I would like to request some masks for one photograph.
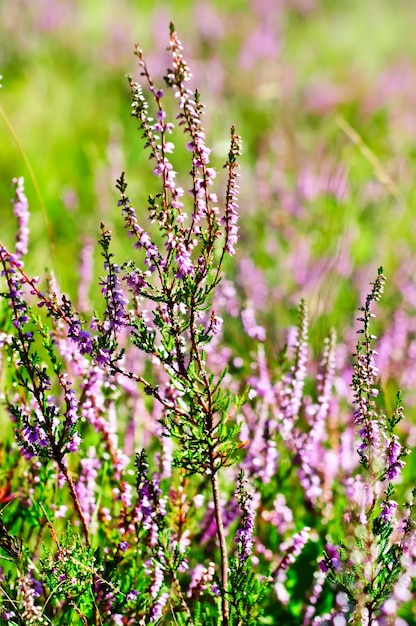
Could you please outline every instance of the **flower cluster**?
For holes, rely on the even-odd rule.
[[[236,495],[237,500],[242,511],[242,517],[241,524],[236,533],[235,540],[238,546],[238,552],[240,563],[244,563],[251,555],[253,546],[254,522],[255,516],[254,509],[253,496],[247,491],[246,482],[242,473],[239,478],[239,483]]]

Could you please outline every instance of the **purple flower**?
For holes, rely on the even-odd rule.
[[[218,585],[219,584],[212,584],[211,587],[211,593],[215,596],[219,597],[221,595],[221,591]]]
[[[46,456],[51,456],[50,443],[48,435],[37,414],[35,416],[24,414],[26,413],[20,410],[18,418],[21,424],[21,430],[18,436],[21,452],[27,460],[39,455]],[[13,406],[8,408],[13,412]],[[29,408],[25,409],[31,412]]]
[[[240,563],[244,563],[252,553],[253,543],[253,538],[255,514],[254,498],[247,490],[247,482],[241,473],[238,488],[236,494],[236,498],[242,511],[242,518],[240,526],[235,535],[234,541],[237,543]]]
[[[144,278],[143,273],[139,270],[132,270],[125,274],[123,278],[128,286],[131,290],[134,295],[137,296],[141,295],[142,290],[147,284]]]
[[[110,350],[106,349],[98,349],[95,357],[95,361],[99,366],[104,367],[110,365],[111,361],[111,354]]]
[[[208,569],[201,564],[197,564],[190,573],[191,579],[188,589],[187,596],[190,598],[194,597],[198,595],[206,588],[207,583],[211,581],[215,570],[215,565],[211,562]]]
[[[2,613],[2,618],[8,623],[12,618],[16,616],[16,613],[12,610],[8,611],[6,611]]]
[[[178,252],[175,260],[178,265],[178,269],[176,275],[178,278],[182,278],[193,273],[194,269],[193,263],[192,263],[190,251],[187,249],[183,243],[179,243],[177,247]]]
[[[397,435],[393,435],[391,439],[387,448],[386,457],[387,465],[386,474],[386,478],[390,481],[395,479],[399,475],[401,470],[405,465],[404,461],[400,460],[400,458],[403,454],[403,448],[400,443]]]
[[[329,544],[328,543],[325,547],[326,556],[327,558],[319,563],[319,567],[323,572],[327,572],[330,567],[335,570],[341,570],[342,564],[339,553],[339,547]]]
[[[132,590],[127,594],[126,599],[128,601],[136,601],[139,595],[139,591],[135,590]]]
[[[150,621],[152,622],[156,622],[162,616],[162,612],[164,607],[166,604],[169,597],[169,593],[162,593],[152,607],[150,614]]]
[[[65,448],[66,453],[67,452],[77,452],[82,441],[81,437],[78,432],[75,432],[67,444]]]
[[[36,424],[36,426],[31,426],[27,425],[27,426],[23,428],[23,434],[25,437],[26,441],[32,444],[36,444],[40,441],[39,428]]]
[[[108,271],[106,278],[99,282],[102,287],[102,293],[107,303],[107,308],[105,314],[105,320],[103,325],[104,331],[111,331],[118,333],[122,327],[127,325],[127,315],[125,309],[127,302],[122,291],[120,281],[118,277],[119,269],[118,265],[114,264],[106,264]]]
[[[161,110],[159,110],[156,115],[157,119],[159,122],[160,123],[164,121],[166,117],[166,115],[165,111]]]
[[[68,328],[68,335],[71,339],[78,347],[81,354],[91,354],[93,346],[93,343],[89,332],[82,330],[81,322],[77,320],[73,320],[70,324]]]
[[[69,388],[65,385],[64,389],[65,389],[64,399],[66,404],[65,419],[66,424],[72,426],[76,424],[78,420],[78,401],[75,394],[74,390]]]
[[[90,524],[97,505],[96,498],[96,483],[98,475],[98,471],[101,467],[101,462],[96,456],[96,451],[94,447],[91,446],[87,454],[81,461],[81,469],[78,481],[75,487],[78,498],[88,526]]]
[[[381,502],[380,507],[381,508],[380,517],[385,523],[392,521],[396,513],[398,506],[397,502],[390,499],[388,499]]]
[[[265,328],[261,326],[256,323],[255,314],[253,307],[249,303],[246,308],[241,311],[241,319],[243,324],[244,330],[249,337],[256,340],[260,342],[264,342],[266,338]]]
[[[364,326],[357,331],[364,338],[358,342],[355,356],[354,373],[352,381],[352,387],[354,391],[354,401],[356,408],[354,414],[356,424],[360,427],[360,435],[362,443],[358,451],[364,465],[368,463],[370,456],[367,450],[371,450],[371,458],[378,459],[382,441],[380,435],[380,417],[377,412],[374,398],[378,392],[375,382],[379,373],[374,361],[375,350],[370,346],[375,337],[369,333],[370,319],[375,316],[370,312],[372,303],[379,300],[383,291],[385,278],[380,267],[377,279],[372,283],[373,287],[366,299],[365,306],[359,308],[360,315],[357,319]]]
[[[28,578],[32,586],[33,592],[33,597],[40,597],[44,591],[42,583],[34,576],[33,571],[32,569],[29,569]]]
[[[18,221],[18,229],[15,246],[16,255],[18,259],[27,254],[28,250],[29,229],[28,226],[29,219],[28,202],[24,190],[24,181],[23,177],[13,179],[13,183],[15,188],[15,198],[13,201],[13,206],[14,214]]]
[[[300,554],[309,539],[311,530],[310,528],[305,526],[302,530],[295,534],[289,539],[281,543],[280,547],[280,551],[283,555],[276,569],[276,583],[275,587],[277,594],[282,588],[287,576],[287,571],[289,568]]]
[[[226,196],[226,205],[225,214],[221,221],[225,228],[225,249],[231,257],[235,254],[235,246],[238,240],[238,208],[238,196],[239,188],[237,181],[239,175],[236,171],[237,163],[237,158],[241,153],[241,139],[235,132],[235,127],[231,128],[231,144],[227,162],[225,166],[228,170],[228,182]]]
[[[152,584],[149,591],[152,598],[156,599],[162,586],[164,578],[164,570],[160,564],[156,564],[153,569],[152,575],[153,579]],[[163,563],[163,556],[162,561]]]
[[[210,325],[211,331],[213,335],[219,335],[221,332],[223,323],[223,319],[222,318],[218,316],[213,312],[211,315],[211,320]]]
[[[295,361],[288,374],[284,376],[281,385],[281,408],[284,428],[290,430],[292,424],[297,418],[301,407],[303,395],[303,390],[307,373],[308,351],[308,311],[303,300],[299,307],[299,326],[296,330],[296,335],[294,343]]]

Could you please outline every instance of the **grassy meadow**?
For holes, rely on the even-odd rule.
[[[21,333],[14,280],[21,266],[4,254],[0,341],[3,357],[1,371],[0,501],[3,507],[0,546],[6,554],[0,574],[2,624],[166,624],[235,626],[241,624],[410,626],[415,623],[416,558],[412,493],[416,468],[416,37],[416,3],[412,0],[196,0],[104,0],[16,0],[0,2],[0,232],[1,250],[13,250],[17,227],[12,205],[14,177],[22,177],[30,211],[30,242],[24,265],[25,277],[52,275],[44,290],[23,277],[22,301],[38,300],[44,309],[28,313],[37,341]],[[206,210],[207,230],[198,231],[194,217],[188,231],[155,217],[149,229],[160,250],[172,234],[185,245],[195,236],[195,249],[212,273],[196,272],[193,282],[172,252],[154,258],[160,287],[147,278],[140,293],[131,286],[137,267],[122,264],[134,254],[125,230],[136,233],[119,180],[124,171],[139,226],[148,229],[148,197],[173,193],[166,180],[157,176],[142,137],[162,112],[176,124],[180,97],[151,95],[134,49],[138,42],[156,89],[163,88],[170,57],[167,49],[172,21],[193,76],[186,86],[202,95],[204,128],[223,220]],[[206,187],[212,182],[203,157],[174,129],[171,162],[191,207],[198,170]],[[239,164],[239,237],[235,255],[226,253],[230,235],[229,186],[235,154]],[[61,404],[62,434],[31,435],[48,417],[49,390]],[[150,105],[147,120],[134,110],[127,74],[142,85]],[[137,317],[126,323],[114,261]],[[59,566],[62,545],[92,567]],[[210,475],[194,446],[205,438],[212,458]],[[85,408],[88,395],[100,397],[99,417],[89,418]],[[242,139],[241,155],[228,152],[231,125]],[[77,395],[78,425],[70,421],[71,389]],[[78,342],[80,327],[93,334],[91,350]],[[110,257],[106,253],[100,222],[112,232]],[[196,429],[191,433],[177,423],[186,415]],[[185,125],[191,137],[196,123],[191,111]],[[376,463],[383,446],[388,452],[382,469]],[[362,555],[371,554],[373,569],[368,574]],[[395,402],[400,389],[404,408],[403,420]],[[62,293],[70,297],[75,310],[65,309]],[[146,497],[153,514],[138,509]],[[90,501],[84,508],[81,494],[89,490]],[[223,538],[230,558],[228,580]],[[157,161],[165,148],[151,148]],[[366,484],[368,500],[356,494]],[[9,548],[15,536],[24,546]],[[212,413],[203,417],[208,397]]]

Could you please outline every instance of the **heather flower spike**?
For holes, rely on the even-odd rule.
[[[236,494],[237,500],[242,511],[242,519],[240,527],[237,531],[235,538],[235,541],[238,545],[239,562],[243,563],[249,558],[252,552],[255,514],[253,503],[253,497],[247,490],[243,473],[241,473],[239,477],[239,482],[238,489]]]
[[[413,504],[409,505],[408,521],[404,525],[399,517],[400,506],[393,498],[395,489],[391,481],[396,480],[404,466],[403,458],[408,452],[400,443],[398,435],[392,430],[403,417],[400,393],[397,398],[397,406],[390,419],[376,406],[379,393],[378,372],[373,344],[376,338],[371,332],[372,304],[379,301],[384,289],[385,277],[381,267],[364,304],[359,310],[360,314],[358,320],[362,326],[358,331],[359,339],[357,345],[352,383],[356,407],[354,415],[360,443],[357,451],[363,468],[362,472],[353,478],[349,488],[352,508],[348,516],[351,530],[346,529],[347,540],[335,560],[327,549],[321,569],[327,572],[328,577],[346,593],[353,607],[350,624],[377,624],[376,619],[384,602],[392,595],[396,584],[403,572],[402,558],[413,530]]]

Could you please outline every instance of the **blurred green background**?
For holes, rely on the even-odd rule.
[[[226,155],[229,126],[234,123],[243,139],[244,153],[241,162],[241,242],[236,264],[228,268],[234,277],[242,260],[248,257],[264,274],[269,293],[262,321],[272,327],[290,322],[300,297],[306,297],[319,340],[331,324],[339,329],[352,322],[353,310],[380,263],[398,285],[389,291],[395,303],[400,301],[400,281],[410,273],[415,235],[414,204],[414,177],[416,126],[416,44],[413,33],[416,16],[415,0],[236,0],[108,1],[80,0],[3,0],[0,5],[0,72],[3,76],[1,93],[0,191],[1,241],[12,243],[15,225],[10,206],[12,177],[24,175],[31,208],[31,252],[27,265],[35,274],[43,274],[45,267],[54,268],[63,289],[75,297],[78,282],[77,259],[84,241],[97,239],[101,220],[121,234],[114,180],[126,169],[130,195],[144,221],[147,193],[153,184],[150,165],[130,114],[130,98],[125,74],[139,75],[133,45],[140,41],[155,81],[161,82],[167,63],[168,22],[174,21],[206,108],[205,127],[214,162],[219,168]],[[37,194],[25,159],[31,166],[41,198]]]

